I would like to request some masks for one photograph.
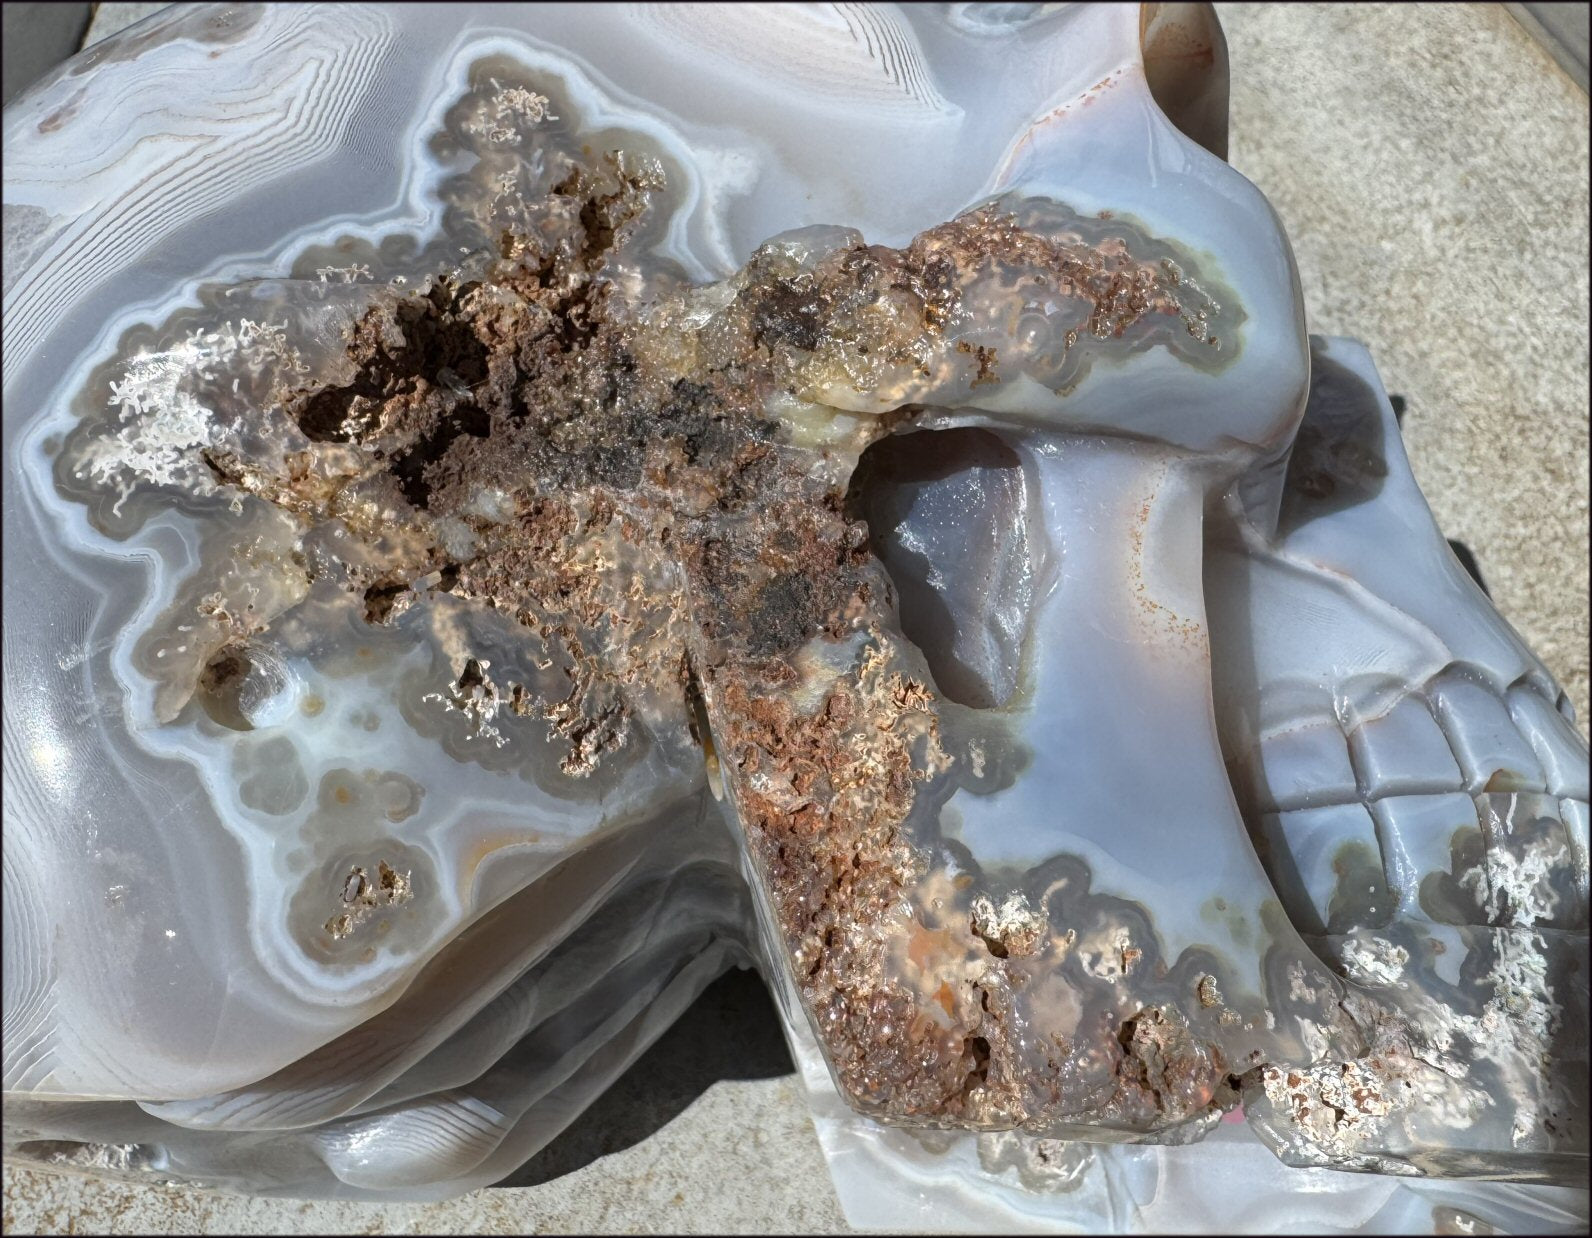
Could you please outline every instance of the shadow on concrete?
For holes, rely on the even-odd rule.
[[[782,1077],[796,1070],[781,1031],[776,1008],[761,978],[754,971],[733,971],[715,980],[675,1023],[627,1071],[544,1150],[495,1186],[520,1187],[539,1185],[579,1169],[600,1158],[635,1145],[666,1125],[717,1081]]]
[[[0,48],[0,104],[9,103],[13,97],[77,51],[91,22],[93,5],[89,3],[30,3],[11,0],[0,7]]]

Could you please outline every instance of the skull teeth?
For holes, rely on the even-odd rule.
[[[1424,694],[1410,693],[1380,716],[1347,730],[1331,719],[1263,737],[1247,760],[1232,763],[1237,789],[1279,895],[1302,932],[1314,935],[1385,926],[1396,916],[1455,923],[1562,928],[1585,924],[1587,880],[1587,762],[1572,727],[1536,688],[1521,680],[1503,694],[1454,667],[1435,677]]]
[[[1462,784],[1462,774],[1446,738],[1424,701],[1414,695],[1401,699],[1387,714],[1353,729],[1348,739],[1362,790],[1368,798],[1457,790]]]
[[[1431,693],[1436,712],[1465,776],[1464,788],[1474,794],[1487,790],[1545,791],[1545,776],[1528,740],[1517,730],[1504,701],[1480,683],[1451,668],[1437,679]]]
[[[1444,793],[1531,792],[1584,802],[1589,798],[1586,748],[1573,728],[1536,688],[1522,679],[1504,693],[1453,666],[1431,680],[1424,691],[1409,692],[1381,715],[1344,728],[1333,716],[1260,737],[1246,756],[1228,763],[1240,801],[1255,812],[1279,812],[1357,802],[1367,804],[1389,796]]]
[[[1545,773],[1546,785],[1552,793],[1563,798],[1585,802],[1589,799],[1589,771],[1587,751],[1570,722],[1538,693],[1517,684],[1508,692],[1508,705],[1515,725],[1530,744]]]

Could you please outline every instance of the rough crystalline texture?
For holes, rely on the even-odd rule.
[[[1306,339],[1289,249],[1262,197],[1227,167],[1221,38],[1208,11],[1148,5],[1045,13],[821,11],[738,11],[521,12],[519,34],[409,10],[200,10],[115,42],[98,74],[144,91],[197,49],[248,66],[248,99],[301,91],[284,51],[249,60],[260,40],[335,47],[326,116],[392,180],[385,212],[316,162],[322,138],[255,135],[254,167],[301,167],[330,198],[282,208],[277,234],[192,248],[188,193],[143,199],[117,161],[89,168],[185,260],[106,300],[66,257],[110,242],[75,234],[43,171],[97,87],[51,83],[6,115],[22,204],[53,217],[8,302],[7,555],[50,559],[65,585],[35,611],[8,582],[6,916],[7,1146],[37,1159],[286,1193],[445,1194],[499,1180],[554,1136],[723,966],[755,961],[773,982],[821,1112],[828,1086],[868,1121],[980,1135],[984,1169],[1050,1190],[1070,1143],[1189,1144],[1237,1112],[1285,1163],[1418,1176],[1573,1182],[1586,1171],[1587,760],[1555,684],[1454,561],[1413,486],[1389,405],[1358,345]],[[213,69],[150,141],[165,176],[235,103]],[[404,144],[374,145],[390,85],[435,72]],[[54,386],[40,376],[45,341],[92,317],[79,368]],[[647,58],[650,110],[619,104],[610,84]],[[265,192],[224,181],[234,213]]]

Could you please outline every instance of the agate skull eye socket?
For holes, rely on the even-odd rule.
[[[8,117],[8,251],[26,255],[7,300],[7,563],[59,583],[46,598],[6,592],[7,626],[34,656],[8,665],[7,774],[18,771],[22,829],[7,829],[7,1001],[29,1036],[5,1067],[34,1139],[111,1137],[154,1148],[180,1175],[376,1197],[497,1182],[602,1090],[720,969],[749,959],[767,974],[814,1084],[880,1124],[1085,1141],[1192,1141],[1243,1105],[1260,1139],[1291,1162],[1390,1172],[1562,1174],[1585,1160],[1584,1128],[1543,1061],[1575,1063],[1571,945],[1585,940],[1585,790],[1548,675],[1444,558],[1364,358],[1307,338],[1289,246],[1262,195],[1225,163],[1225,51],[1208,9],[1155,5],[927,10],[553,7],[487,14],[413,8],[207,10],[164,18],[102,62],[100,94],[59,83]],[[110,99],[128,98],[131,130],[102,149]],[[89,1097],[105,1128],[75,1125]]]

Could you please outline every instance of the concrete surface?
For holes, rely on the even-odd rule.
[[[1232,160],[1274,203],[1295,245],[1313,331],[1356,335],[1369,343],[1390,389],[1409,401],[1404,424],[1415,471],[1446,533],[1471,545],[1497,604],[1565,685],[1585,726],[1588,709],[1588,99],[1501,5],[1222,5],[1233,67]],[[448,1204],[387,1206],[237,1199],[186,1190],[61,1177],[6,1166],[3,1233],[847,1232],[782,1049],[767,1042],[773,1012],[743,977],[717,984],[599,1105],[526,1169],[525,1186],[487,1190]],[[101,37],[160,5],[100,4],[88,40]]]
[[[90,25],[94,7],[91,3],[35,3],[7,0],[0,9],[0,106],[77,51]]]
[[[1357,336],[1368,344],[1388,388],[1409,400],[1403,427],[1415,474],[1446,536],[1470,545],[1496,604],[1566,688],[1585,732],[1588,697],[1588,100],[1502,5],[1223,5],[1233,69],[1231,162],[1265,192],[1283,220],[1297,256],[1311,331]]]

